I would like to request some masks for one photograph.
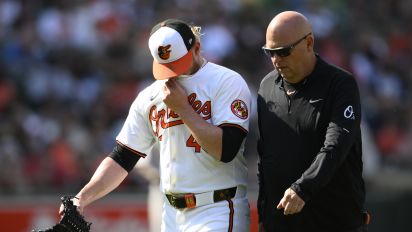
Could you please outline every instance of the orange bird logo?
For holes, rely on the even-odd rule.
[[[164,46],[159,46],[158,50],[158,54],[161,59],[166,60],[170,58],[171,49],[170,51],[171,44]]]

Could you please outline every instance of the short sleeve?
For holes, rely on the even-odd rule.
[[[212,124],[219,126],[234,126],[248,132],[249,120],[250,116],[251,100],[251,95],[248,87],[245,81],[240,75],[235,73],[236,74],[231,74],[228,78],[224,78],[219,85],[219,89],[216,93],[215,99],[212,105]]]
[[[143,155],[150,153],[155,141],[153,133],[149,126],[148,117],[144,115],[145,110],[143,106],[144,98],[143,100],[140,94],[132,104],[130,108],[129,113],[120,132],[119,133],[116,138],[116,141],[122,145],[127,147],[138,153],[145,154]]]

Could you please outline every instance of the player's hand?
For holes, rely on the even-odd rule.
[[[288,188],[285,192],[283,198],[282,198],[277,206],[277,209],[284,209],[284,215],[290,215],[298,213],[302,210],[305,204],[305,202],[297,195],[295,191],[290,188]]]
[[[190,107],[189,102],[188,104],[187,94],[185,90],[181,84],[180,85],[176,79],[177,78],[171,78],[166,81],[164,86],[163,87],[162,92],[163,90],[163,102],[171,109],[177,113],[183,112],[181,111]]]
[[[83,214],[83,206],[82,208],[80,202],[78,198],[73,198],[72,201],[73,201],[73,205],[77,206],[77,210],[78,210],[80,214]],[[65,205],[61,204],[59,209],[59,213],[60,217],[63,217],[64,211],[63,213],[64,207],[64,206]]]

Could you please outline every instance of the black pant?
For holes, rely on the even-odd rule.
[[[368,230],[367,229],[367,225],[364,225],[360,227],[352,230],[346,231],[347,232],[367,232]]]
[[[360,227],[352,230],[344,231],[347,232],[365,232],[369,231],[367,229],[367,225],[364,225]],[[261,232],[266,232],[262,224],[263,223],[259,223],[259,226],[258,231]]]

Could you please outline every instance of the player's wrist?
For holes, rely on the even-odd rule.
[[[192,107],[191,105],[187,104],[187,105],[180,107],[181,108],[177,111],[176,111],[182,120],[186,123],[191,123],[188,121],[193,120],[197,117],[200,117],[195,111]]]
[[[81,212],[83,211],[84,207],[88,205],[89,204],[84,196],[85,195],[78,193],[80,194],[78,194],[72,199],[73,203],[79,210]]]

